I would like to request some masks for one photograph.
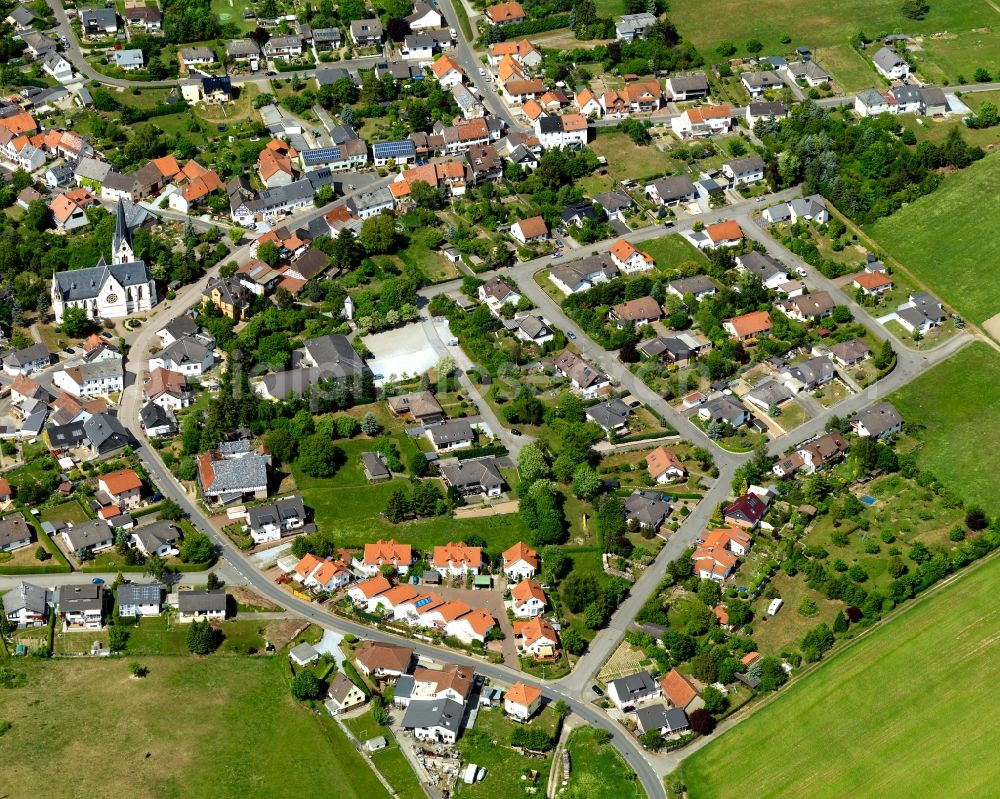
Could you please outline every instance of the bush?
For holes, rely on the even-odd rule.
[[[291,692],[294,697],[301,701],[319,698],[323,692],[323,684],[313,672],[308,670],[301,670],[294,677],[291,684]]]

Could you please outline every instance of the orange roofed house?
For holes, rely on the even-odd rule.
[[[522,542],[518,542],[502,553],[504,564],[503,569],[508,581],[517,581],[529,579],[535,576],[538,571],[539,563],[536,551]]]
[[[357,583],[347,590],[347,595],[356,605],[363,606],[370,611],[376,598],[390,590],[392,586],[386,577],[380,575]]]
[[[650,255],[637,249],[634,245],[624,239],[619,239],[612,244],[609,251],[613,262],[623,272],[627,274],[634,274],[651,270],[655,267],[655,261]]]
[[[98,489],[109,497],[110,502],[105,504],[113,504],[122,510],[130,510],[139,506],[141,499],[142,482],[136,473],[131,469],[123,469],[105,474],[98,478]]]
[[[359,668],[364,674],[378,678],[396,678],[409,672],[414,653],[412,649],[394,644],[376,642],[368,640],[363,642],[360,647],[356,650],[355,659]]]
[[[431,69],[434,76],[442,88],[449,88],[463,83],[464,77],[464,73],[460,67],[447,55],[443,55],[432,64]]]
[[[692,711],[697,708],[703,707],[703,703],[697,690],[687,678],[675,669],[671,669],[660,681],[660,690],[671,706],[687,711]]]
[[[706,533],[704,541],[692,555],[695,573],[702,579],[710,579],[721,582],[728,578],[735,571],[739,557],[745,555],[750,549],[752,538],[747,532],[737,528],[715,529]]]
[[[513,630],[518,649],[523,654],[538,660],[553,660],[559,658],[559,640],[558,635],[550,623],[539,616],[527,621],[513,621]]]
[[[363,556],[352,561],[353,567],[360,572],[369,576],[379,575],[383,566],[391,566],[402,575],[406,575],[413,560],[412,545],[399,543],[394,540],[385,541],[380,540],[373,544],[366,544]]]
[[[541,705],[542,694],[541,690],[533,686],[528,685],[522,681],[517,681],[507,692],[504,697],[504,708],[506,713],[514,719],[520,721],[527,721],[537,712]]]
[[[296,150],[284,142],[278,139],[271,139],[259,155],[257,165],[257,172],[264,185],[268,188],[288,185],[294,181],[295,177],[292,160],[298,156]]]
[[[740,341],[748,341],[770,332],[772,325],[768,311],[755,311],[750,313],[735,317],[724,321],[723,327],[730,336]]]
[[[57,230],[62,231],[67,231],[84,226],[89,223],[85,212],[87,208],[96,203],[96,199],[86,187],[80,187],[57,195],[49,205]]]
[[[733,124],[733,108],[727,104],[713,106],[703,106],[689,109],[671,119],[672,130],[682,138],[701,137],[729,131]]]
[[[482,556],[480,547],[467,546],[463,543],[457,543],[449,542],[446,546],[435,546],[430,566],[446,576],[463,576],[468,572],[477,575],[482,565]]]
[[[686,478],[687,470],[683,463],[672,450],[660,446],[646,457],[647,470],[651,478],[658,483],[667,483]]]
[[[485,17],[494,25],[503,26],[503,25],[519,23],[525,21],[525,13],[523,8],[519,2],[506,2],[493,5],[485,9]]]

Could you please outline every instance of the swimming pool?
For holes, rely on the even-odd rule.
[[[876,499],[874,497],[867,495],[862,495],[859,500],[866,505],[872,506],[876,503]]]

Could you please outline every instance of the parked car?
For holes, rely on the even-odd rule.
[[[91,583],[95,585],[99,585],[104,584],[105,581],[101,578],[97,577],[93,577],[95,578],[92,578]]]
[[[796,267],[795,271],[798,275],[802,277],[806,277],[808,273],[806,269],[802,267]]]
[[[562,252],[560,251],[556,251],[551,254],[550,258],[553,259],[557,259],[562,257]]]
[[[520,430],[516,428],[512,428],[510,432],[514,436],[520,436],[523,434]]]
[[[598,686],[595,684],[591,686],[591,689],[597,697],[604,697],[604,691]]]
[[[574,331],[566,331],[566,333],[567,337],[571,340],[575,340],[576,338],[575,333],[572,332]]]

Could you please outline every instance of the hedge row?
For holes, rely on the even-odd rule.
[[[561,28],[569,27],[569,13],[556,14],[540,19],[528,20],[524,22],[506,25],[500,28],[501,41],[520,38]]]
[[[487,446],[470,448],[462,450],[455,453],[456,457],[460,460],[489,456],[489,455],[500,456],[507,455],[509,451],[504,445],[499,444]]]

